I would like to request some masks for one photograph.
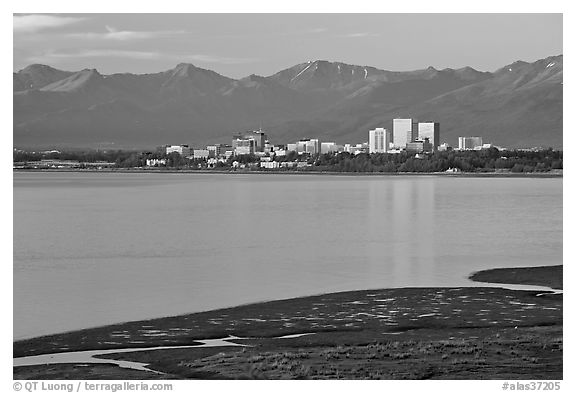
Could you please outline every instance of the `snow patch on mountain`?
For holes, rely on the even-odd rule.
[[[291,78],[290,82],[292,82],[307,70],[307,69],[313,64],[309,62],[309,63],[303,70],[298,73],[295,77]]]

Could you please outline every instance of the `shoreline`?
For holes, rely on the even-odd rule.
[[[85,331],[133,323],[159,320],[203,313],[214,312],[248,306],[255,306],[272,302],[281,302],[299,299],[306,299],[319,296],[369,291],[409,290],[425,289],[432,290],[439,289],[494,288],[515,291],[548,292],[552,294],[563,294],[562,280],[555,281],[549,275],[548,269],[553,269],[553,273],[562,275],[563,265],[552,265],[548,266],[511,268],[494,268],[473,272],[467,278],[476,284],[454,287],[450,286],[434,287],[395,287],[377,288],[319,293],[286,298],[275,299],[244,303],[200,311],[187,312],[182,314],[161,316],[127,321],[122,321],[99,325],[19,338],[13,341],[13,345],[21,342]],[[512,272],[519,270],[529,270],[526,280],[514,279]],[[539,273],[544,272],[544,280],[529,280],[530,272]],[[506,279],[498,279],[505,274]]]
[[[340,176],[352,177],[361,176],[380,176],[384,177],[395,176],[429,176],[479,178],[563,178],[563,170],[557,170],[554,172],[533,172],[523,173],[501,172],[341,172],[304,170],[300,171],[248,170],[189,169],[146,169],[142,168],[100,169],[80,169],[76,168],[72,169],[61,168],[47,169],[33,169],[13,168],[13,173],[24,173],[28,172],[37,173],[47,172],[62,173],[76,172],[83,173],[152,173],[175,174],[220,174],[241,175],[245,174],[258,175],[266,174],[271,175],[317,175]]]
[[[159,378],[157,370],[172,378],[242,378],[253,374],[243,369],[230,372],[230,363],[238,367],[253,363],[248,359],[263,358],[259,371],[266,378],[293,377],[304,376],[323,379],[333,379],[333,374],[323,374],[331,362],[326,363],[324,353],[336,350],[335,357],[345,347],[369,363],[374,354],[366,345],[406,345],[406,358],[417,359],[419,365],[430,364],[432,353],[420,354],[412,353],[413,348],[441,345],[442,351],[452,351],[451,340],[460,340],[465,347],[483,346],[489,352],[494,351],[494,359],[482,356],[481,369],[490,362],[503,360],[492,343],[501,341],[500,336],[525,337],[530,343],[530,350],[539,356],[525,355],[511,367],[524,378],[553,379],[562,375],[562,295],[543,291],[525,291],[480,286],[445,288],[398,288],[341,292],[259,303],[171,317],[123,323],[18,341],[13,344],[15,357],[86,350],[122,350],[123,354],[108,354],[109,358],[147,363],[154,372],[139,377]],[[89,368],[98,375],[113,379],[128,375],[125,369],[105,364],[77,368],[67,365],[24,366],[14,368],[15,377],[35,379],[42,376],[58,379],[61,374],[82,379]],[[494,269],[473,273],[470,278],[476,281],[484,275],[509,279],[511,271],[520,276],[523,283],[529,278],[531,284],[561,283],[562,265],[532,268]],[[146,351],[145,347],[193,346],[206,339],[221,339],[232,336],[253,338],[242,340],[228,340],[232,343],[247,343],[250,349],[234,347],[173,349]],[[293,373],[278,367],[269,368],[281,351],[292,363],[310,362],[290,357],[307,350],[307,359],[315,359],[310,365],[315,371]],[[439,367],[437,376],[445,375],[446,369],[463,377],[458,362]],[[341,371],[348,378],[364,377],[347,362]],[[540,374],[533,369],[534,359],[540,359],[544,354],[551,358],[541,364],[547,371]],[[381,361],[392,361],[400,369],[405,362],[395,358],[392,348]],[[178,366],[184,359],[198,361],[194,369]],[[304,333],[308,335],[277,341],[274,337]],[[416,369],[406,369],[409,380],[417,377]],[[374,378],[381,374],[374,368],[367,377]],[[543,346],[557,349],[542,352]],[[474,358],[461,363],[470,365]],[[130,348],[138,348],[138,352],[129,352]],[[228,366],[222,365],[223,355]],[[543,292],[550,296],[536,296]],[[510,349],[512,355],[519,350]],[[478,355],[473,351],[466,355]],[[452,356],[448,352],[441,356]]]

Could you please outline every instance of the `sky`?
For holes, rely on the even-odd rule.
[[[94,68],[104,74],[121,73],[152,73],[168,70],[180,63],[191,63],[199,67],[210,69],[229,77],[240,78],[253,74],[267,76],[299,63],[318,59],[370,66],[386,70],[403,71],[434,67],[438,69],[470,66],[481,71],[492,71],[518,60],[531,61],[563,53],[562,14],[343,14],[13,14],[13,70],[17,71],[31,64],[38,63],[69,71]]]

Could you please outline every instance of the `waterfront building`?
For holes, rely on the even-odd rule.
[[[261,168],[270,169],[276,169],[280,167],[280,163],[275,161],[262,161],[264,162],[260,162],[260,164]]]
[[[393,119],[393,126],[392,141],[395,147],[403,149],[406,148],[406,143],[415,141],[418,137],[418,128],[417,124],[414,120],[409,118],[410,119]]]
[[[438,150],[439,151],[445,151],[452,150],[452,147],[447,143],[443,143],[439,145]]]
[[[165,166],[166,164],[166,159],[159,159],[153,158],[151,159],[146,159],[146,166],[153,167],[161,166]]]
[[[437,122],[418,122],[418,139],[423,140],[427,137],[432,146],[433,146],[433,150],[437,150],[439,146],[440,134],[440,124]]]
[[[368,141],[369,149],[369,154],[376,153],[384,153],[388,151],[390,143],[390,134],[387,129],[382,128],[378,128],[369,131],[369,143]]]
[[[217,166],[218,160],[216,158],[212,158],[212,157],[207,159],[207,167],[210,168],[214,168]]]
[[[192,150],[188,145],[167,145],[166,147],[166,151],[165,151],[167,155],[175,152],[179,154],[184,157],[188,157],[191,156]]]
[[[481,149],[483,144],[482,137],[459,137],[459,150],[470,150]]]

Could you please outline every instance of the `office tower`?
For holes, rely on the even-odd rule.
[[[232,146],[234,151],[237,152],[237,147],[241,147],[240,152],[235,154],[251,154],[255,152],[260,152],[264,151],[265,144],[267,139],[267,135],[261,131],[255,131],[244,133],[233,134]],[[250,147],[250,153],[246,153],[246,147]]]
[[[252,134],[253,139],[254,137],[255,143],[255,150],[260,152],[264,151],[265,144],[267,139],[267,135],[263,132],[260,130],[258,131],[253,131]],[[248,137],[249,133],[245,136]]]
[[[390,140],[390,133],[386,129],[382,128],[378,128],[369,131],[369,154],[376,153],[384,153],[388,151]]]
[[[418,122],[418,139],[423,140],[427,137],[432,147],[433,145],[433,150],[437,150],[439,145],[440,135],[440,124],[436,122]]]
[[[418,136],[418,132],[417,123],[411,119],[393,119],[393,140],[395,148],[400,148],[405,149],[407,142],[412,142],[416,140]]]

